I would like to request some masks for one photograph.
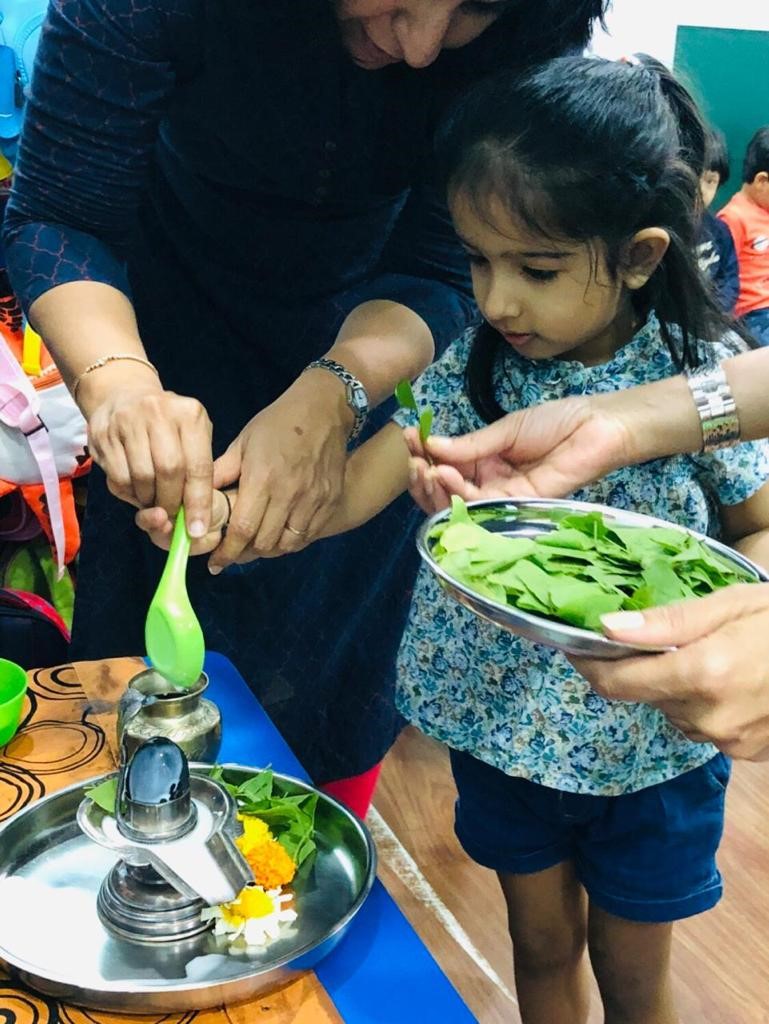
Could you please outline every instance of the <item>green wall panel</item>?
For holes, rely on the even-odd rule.
[[[675,57],[675,69],[690,86],[701,103],[710,122],[722,130],[726,136],[730,154],[731,178],[727,186],[719,191],[713,206],[718,210],[741,186],[742,163],[747,143],[757,128],[769,123],[769,31],[760,31],[680,26],[677,33]],[[769,29],[769,2],[767,8],[767,25]]]

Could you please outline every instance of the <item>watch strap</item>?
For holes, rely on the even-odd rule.
[[[695,369],[687,373],[686,377],[701,423],[703,442],[702,451],[709,452],[736,444],[740,439],[740,425],[735,402],[725,373],[721,365]]]
[[[308,364],[306,370],[318,368],[332,373],[342,381],[346,389],[347,404],[353,413],[355,418],[349,440],[353,441],[358,437],[367,419],[369,410],[369,403],[367,391],[361,381],[341,364],[328,358],[321,358]]]

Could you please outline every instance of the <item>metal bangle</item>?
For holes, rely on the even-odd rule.
[[[700,420],[703,440],[702,452],[711,452],[718,449],[732,446],[740,441],[740,425],[736,405],[723,367],[719,365],[701,368],[686,373],[686,377]]]

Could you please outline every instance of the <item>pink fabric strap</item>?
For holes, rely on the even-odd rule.
[[[64,519],[54,454],[49,432],[39,415],[40,398],[3,338],[0,336],[0,421],[12,428],[18,429],[26,436],[40,473],[41,482],[44,486],[56,554],[59,578],[63,576],[64,568],[65,536]]]

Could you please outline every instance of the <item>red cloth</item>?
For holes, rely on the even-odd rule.
[[[364,819],[371,804],[382,766],[380,762],[365,773],[344,779],[334,781],[320,786],[321,790],[336,798],[356,814],[359,818]]]

